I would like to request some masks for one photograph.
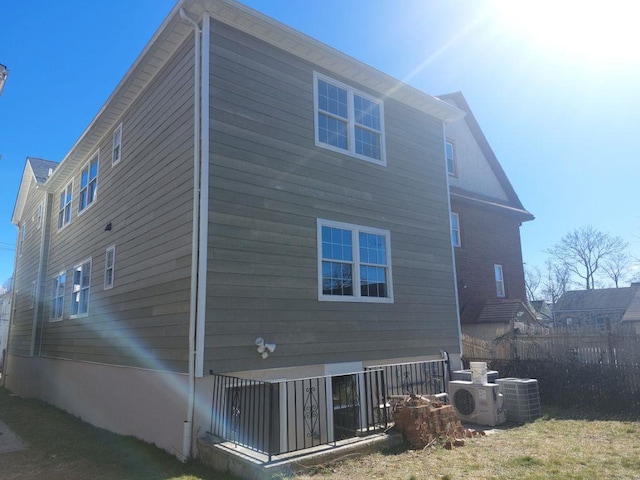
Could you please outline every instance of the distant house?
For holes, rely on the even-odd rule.
[[[554,308],[554,322],[556,326],[568,327],[577,329],[586,328],[603,332],[611,331],[616,325],[629,324],[640,332],[640,283],[633,283],[628,287],[570,291],[565,292],[558,300]]]
[[[351,436],[368,429],[385,408],[377,375],[393,371],[389,381],[414,386],[448,351],[454,369],[460,363],[460,334],[456,302],[445,154],[444,126],[465,115],[459,108],[409,86],[232,0],[185,0],[178,3],[86,130],[59,164],[28,158],[12,219],[18,230],[14,304],[5,374],[6,386],[20,395],[39,397],[101,427],[146,439],[185,459],[195,452],[194,441],[208,430],[262,452],[279,453]],[[510,299],[515,285],[507,259],[489,258],[488,263],[503,263],[505,299]],[[463,248],[473,242],[461,209]]]
[[[451,205],[452,242],[455,248],[455,258],[460,316],[463,332],[474,337],[492,340],[513,330],[516,324],[527,324],[535,321],[535,315],[529,307],[526,298],[520,235],[521,223],[535,219],[523,206],[489,144],[462,93],[457,92],[438,96],[443,100],[466,112],[465,117],[446,126],[446,153]]]
[[[529,302],[536,316],[537,323],[542,326],[551,327],[553,326],[553,313],[550,304],[545,300],[536,300]]]

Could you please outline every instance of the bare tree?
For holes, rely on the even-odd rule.
[[[616,288],[619,288],[621,282],[625,281],[631,272],[632,268],[632,258],[625,250],[611,256],[610,258],[606,259],[602,266],[603,272],[609,279],[613,281]]]
[[[525,263],[524,270],[524,274],[525,286],[528,300],[531,301],[537,300],[536,299],[541,280],[541,274],[540,269],[536,266],[530,266]]]
[[[591,226],[587,226],[573,231],[563,236],[561,240],[547,251],[556,261],[565,265],[569,271],[585,281],[586,290],[594,289],[594,276],[606,261],[623,252],[628,248],[628,243],[619,237],[614,237]]]
[[[541,282],[541,292],[547,300],[553,305],[555,304],[562,294],[566,291],[570,281],[570,274],[569,270],[565,264],[560,262],[555,262],[548,258],[545,265],[546,269],[543,280]]]

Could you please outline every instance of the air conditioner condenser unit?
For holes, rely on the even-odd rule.
[[[494,426],[506,422],[506,413],[504,407],[504,398],[497,384],[475,384],[469,381],[449,381],[449,399],[455,410],[460,420],[481,425]]]

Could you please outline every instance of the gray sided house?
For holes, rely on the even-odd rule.
[[[628,287],[570,291],[563,293],[556,303],[553,310],[555,326],[579,330],[593,330],[603,332],[609,332],[616,329],[620,326],[629,326],[636,331],[640,330],[640,283],[633,283]]]
[[[312,438],[338,438],[339,403],[347,398],[336,390],[366,378],[349,392],[359,395],[371,390],[371,380],[362,373],[380,365],[424,365],[448,351],[455,366],[460,358],[460,338],[450,232],[444,125],[465,115],[459,109],[409,86],[231,0],[180,0],[74,146],[59,164],[29,158],[12,220],[18,228],[13,314],[4,379],[7,387],[18,394],[41,398],[99,426],[148,440],[183,458],[194,454],[194,440],[208,431],[239,431],[215,424],[229,412],[268,418],[278,436],[276,452],[292,450],[290,411],[294,394],[285,383],[273,391],[272,384],[304,378],[340,377],[316,389],[315,407],[326,413],[322,431],[310,430]],[[244,441],[259,451],[265,439]],[[250,398],[240,412],[235,397]],[[365,427],[356,413],[354,431]]]

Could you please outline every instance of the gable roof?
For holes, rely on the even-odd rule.
[[[55,170],[58,165],[57,162],[47,160],[35,157],[27,157],[18,194],[11,221],[14,225],[18,225],[25,206],[30,184],[33,180],[37,184],[43,185]]]
[[[451,195],[463,200],[471,201],[499,208],[506,208],[513,213],[519,215],[523,221],[533,220],[534,216],[525,209],[480,127],[462,92],[455,92],[437,96],[441,99],[452,103],[466,113],[464,119],[475,141],[486,159],[488,164],[507,197],[508,201],[503,202],[496,199],[483,196],[475,192],[471,192],[462,188],[453,186],[450,187]]]
[[[54,172],[59,163],[52,161],[43,159],[35,157],[27,157],[27,160],[30,164],[35,178],[38,183],[42,183],[46,181],[49,176]]]
[[[632,287],[599,289],[572,291],[566,291],[558,300],[554,308],[555,313],[563,312],[596,310],[608,310],[619,309],[626,310],[631,304],[638,290],[638,286],[630,286]]]

